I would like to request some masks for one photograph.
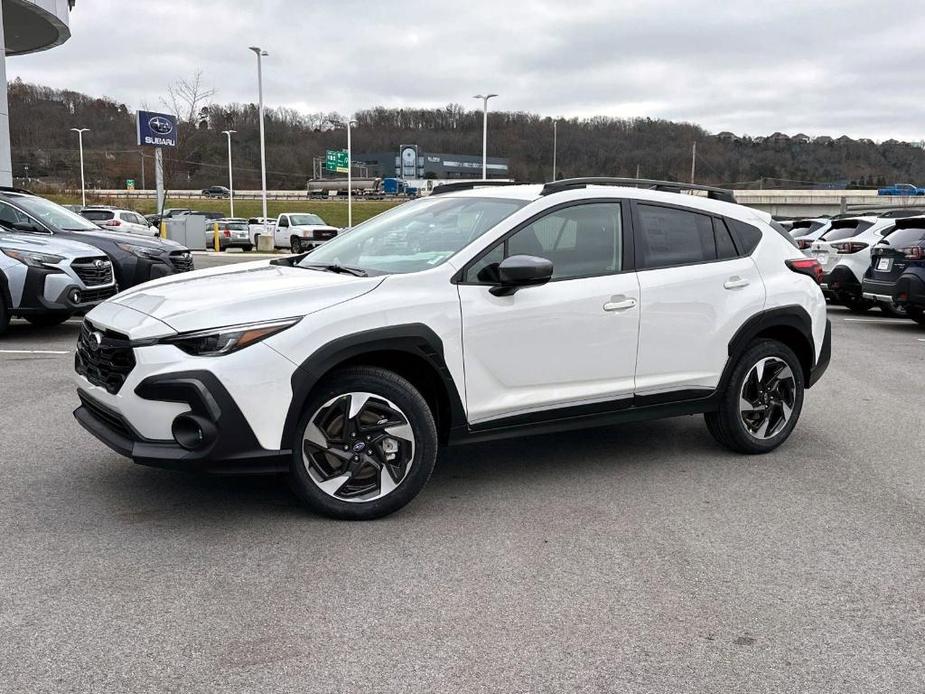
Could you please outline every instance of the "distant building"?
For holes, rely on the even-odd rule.
[[[422,151],[417,145],[401,145],[398,149],[390,152],[357,153],[353,159],[367,168],[370,176],[383,178],[396,177],[407,179],[479,179],[482,174],[482,157],[478,155],[432,153]],[[509,160],[505,158],[488,156],[486,169],[488,178],[509,178]]]
[[[723,131],[717,134],[716,133],[716,138],[721,141],[728,142],[737,142],[741,140],[741,139],[733,133],[729,131]]]
[[[788,142],[792,139],[784,133],[778,131],[769,136],[767,139],[772,142],[779,143]]]
[[[857,143],[868,145],[875,145],[874,141],[872,139],[868,138],[860,138]]]
[[[826,145],[830,145],[834,142],[833,138],[829,136],[824,135],[816,137],[813,141],[815,144]]]
[[[854,142],[851,138],[846,135],[842,135],[835,140],[836,143],[841,144],[850,144]]]
[[[797,143],[802,144],[806,144],[810,142],[811,138],[807,135],[802,133],[799,133],[791,137],[791,141]]]
[[[893,139],[889,139],[880,144],[883,144],[881,145],[893,146],[903,144],[898,141],[899,140]]]

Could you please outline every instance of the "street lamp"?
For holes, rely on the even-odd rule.
[[[267,217],[267,196],[266,173],[265,139],[264,118],[264,110],[262,84],[262,57],[269,55],[259,47],[252,46],[248,48],[255,53],[257,57],[258,87],[259,99],[259,126],[261,157],[262,199],[262,215],[264,227],[264,235],[268,234]]]
[[[233,184],[232,161],[232,156],[231,135],[237,131],[234,130],[225,130],[221,132],[227,136],[228,156],[229,195],[230,209],[230,217],[234,219],[234,191]]]
[[[472,98],[483,100],[483,141],[482,164],[482,179],[487,181],[487,123],[488,101],[491,98],[498,96],[497,94],[488,94],[486,95],[476,95]]]
[[[553,164],[552,181],[555,182],[556,180],[557,174],[556,170],[557,166],[557,120],[553,120]]]
[[[89,128],[70,128],[71,131],[77,132],[79,141],[81,185],[82,199],[82,206],[86,207],[85,181],[84,170],[84,161],[82,139],[83,133],[89,131]]]
[[[347,121],[347,133],[348,171],[348,229],[352,228],[352,143],[351,136],[352,126],[356,125],[357,121],[351,119]]]

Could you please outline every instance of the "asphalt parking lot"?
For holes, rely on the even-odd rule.
[[[884,692],[921,692],[925,650],[925,404],[922,392],[925,332],[910,321],[884,319],[875,311],[861,318],[833,307],[833,361],[827,376],[810,392],[794,437],[767,457],[740,457],[717,448],[698,417],[470,446],[444,452],[429,487],[408,508],[371,524],[328,521],[305,513],[279,479],[197,477],[135,466],[84,433],[70,415],[77,403],[70,377],[78,321],[39,331],[18,320],[0,341],[0,532],[0,692],[102,691],[317,692],[351,691]]]

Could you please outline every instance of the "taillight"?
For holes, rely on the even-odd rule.
[[[925,249],[921,246],[915,246],[901,249],[901,251],[907,259],[916,260],[921,260],[925,259]]]
[[[840,242],[836,243],[832,243],[831,246],[836,249],[838,254],[851,254],[859,252],[868,247],[868,244],[860,242]]]
[[[227,229],[225,229],[223,233],[226,238],[230,238],[231,234],[231,232]]]
[[[820,285],[824,276],[824,269],[816,259],[812,258],[800,258],[798,259],[787,259],[785,262],[789,269],[797,273],[806,275],[810,277]]]
[[[810,248],[812,244],[812,241],[807,239],[797,239],[797,245],[801,250],[805,250]]]
[[[103,223],[104,226],[115,227],[122,225],[120,221],[121,220],[113,218],[115,219],[108,220],[104,222]]]

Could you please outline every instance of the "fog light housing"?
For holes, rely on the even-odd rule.
[[[186,450],[194,451],[208,447],[215,441],[217,430],[215,424],[204,417],[190,413],[184,413],[176,417],[172,423],[171,432],[176,442]]]
[[[81,292],[77,288],[70,290],[69,297],[70,301],[75,304],[79,304],[81,302],[82,296]]]

